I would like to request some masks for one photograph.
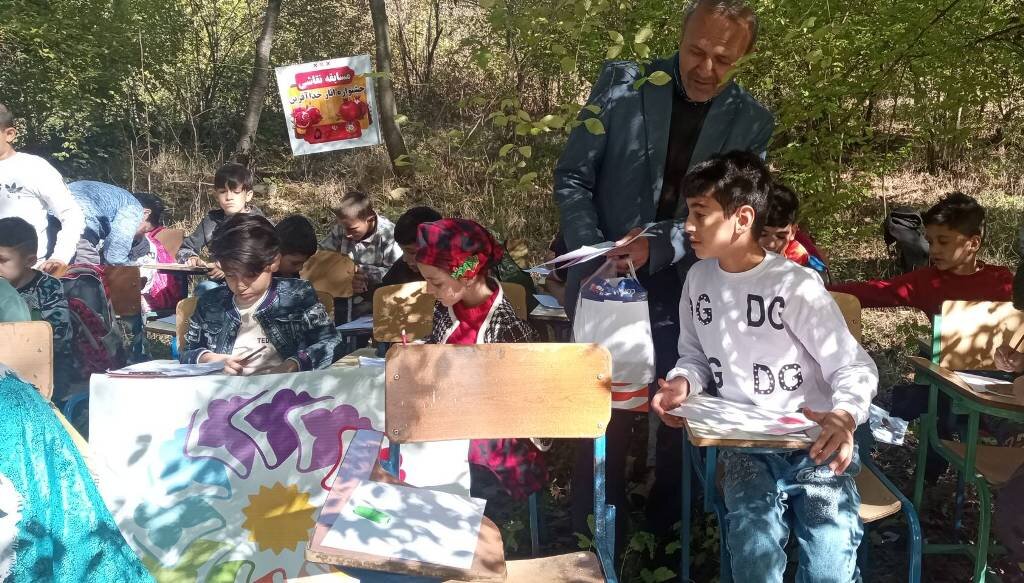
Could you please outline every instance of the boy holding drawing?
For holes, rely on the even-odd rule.
[[[801,411],[822,430],[809,450],[724,450],[720,458],[724,468],[723,493],[728,512],[728,543],[736,581],[781,581],[787,563],[785,544],[792,529],[800,542],[800,580],[849,582],[857,578],[856,551],[863,531],[857,511],[860,503],[854,479],[860,467],[853,432],[865,419],[877,385],[877,368],[849,331],[838,307],[815,274],[777,254],[765,252],[758,242],[771,182],[769,174],[760,158],[748,152],[730,152],[693,167],[680,188],[690,210],[685,229],[700,261],[688,273],[680,304],[679,360],[652,400],[652,409],[671,427],[682,427],[682,419],[667,413],[704,388],[714,386],[722,398],[781,412]]]
[[[228,219],[217,228],[209,245],[210,254],[223,271],[227,285],[214,288],[200,296],[196,309],[189,322],[180,362],[192,364],[221,361],[226,374],[241,375],[264,373],[284,373],[326,368],[338,358],[341,339],[310,283],[302,279],[272,278],[281,260],[279,237],[270,222],[263,217],[240,213]]]

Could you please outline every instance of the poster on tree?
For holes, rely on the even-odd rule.
[[[378,113],[375,98],[371,61],[368,54],[275,68],[275,72],[293,155],[301,155],[380,144]]]

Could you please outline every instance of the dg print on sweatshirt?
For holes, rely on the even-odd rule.
[[[759,265],[745,272],[729,273],[720,268],[717,259],[702,260],[693,266],[687,276],[680,304],[681,330],[678,347],[680,358],[666,379],[685,376],[694,394],[704,387],[717,387],[720,396],[729,400],[754,404],[772,410],[790,412],[806,407],[816,411],[845,410],[860,424],[867,419],[870,403],[877,390],[878,374],[875,364],[849,331],[840,310],[816,274],[774,253],[768,253]]]

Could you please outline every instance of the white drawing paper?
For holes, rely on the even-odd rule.
[[[222,362],[214,362],[198,364],[182,364],[174,360],[154,360],[130,365],[117,370],[107,371],[112,376],[155,375],[170,377],[200,376],[222,371],[224,366]]]
[[[720,430],[762,433],[773,435],[783,435],[800,433],[818,426],[801,413],[773,411],[756,405],[731,401],[704,394],[697,394],[689,397],[678,407],[668,413],[676,416],[704,423]]]
[[[476,549],[485,504],[484,500],[437,491],[375,482],[363,482],[356,488],[321,544],[339,550],[363,553],[388,558],[403,559],[462,569],[471,568]],[[387,514],[390,519],[386,524],[361,517],[355,512],[359,507],[368,508]]]

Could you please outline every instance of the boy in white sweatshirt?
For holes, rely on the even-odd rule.
[[[19,217],[29,222],[37,231],[38,247],[36,254],[39,260],[34,267],[48,273],[55,273],[72,261],[76,253],[78,243],[85,229],[85,221],[83,211],[72,196],[59,172],[44,159],[33,155],[17,152],[12,145],[17,135],[12,112],[0,102],[0,218]],[[47,213],[59,218],[61,225],[52,254],[47,258],[49,238],[47,232]]]
[[[667,425],[681,428],[683,419],[667,414],[691,394],[713,386],[722,398],[782,412],[802,411],[823,430],[809,450],[723,450],[720,460],[724,467],[723,489],[734,580],[749,582],[782,582],[787,559],[784,546],[793,530],[801,548],[797,581],[848,583],[857,579],[856,552],[863,532],[858,513],[860,501],[854,480],[860,466],[853,432],[866,418],[878,381],[875,364],[849,332],[839,308],[816,275],[782,256],[763,250],[758,242],[771,182],[770,174],[760,158],[748,152],[729,152],[691,168],[680,187],[690,211],[684,228],[700,261],[688,272],[680,304],[679,360],[652,400],[652,407]]]

